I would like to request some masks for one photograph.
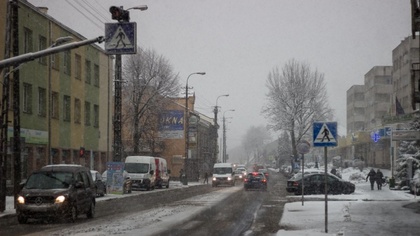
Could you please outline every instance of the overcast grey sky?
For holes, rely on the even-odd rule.
[[[104,23],[113,23],[108,8],[113,5],[127,8],[146,4],[150,8],[146,11],[130,10],[131,22],[137,22],[137,44],[144,48],[152,48],[169,60],[185,85],[187,76],[191,73],[205,70],[206,76],[197,75],[190,77],[189,82],[196,94],[196,110],[213,118],[213,108],[219,95],[229,93],[230,97],[221,97],[217,102],[222,108],[219,118],[229,109],[235,109],[235,112],[227,112],[226,116],[231,117],[227,132],[228,147],[232,148],[241,144],[242,137],[250,126],[266,125],[266,121],[261,114],[261,109],[266,102],[267,89],[265,83],[268,73],[276,66],[282,68],[285,63],[292,58],[310,64],[312,68],[325,74],[330,106],[334,109],[339,128],[339,135],[345,135],[346,119],[346,92],[353,84],[363,84],[364,76],[374,65],[392,65],[392,51],[403,39],[411,34],[410,0],[223,0],[55,0],[27,0],[36,6],[45,6],[49,8],[49,14],[61,22],[88,38],[93,38],[104,34]]]

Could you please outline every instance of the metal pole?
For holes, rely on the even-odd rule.
[[[187,172],[187,166],[188,160],[187,160],[189,156],[188,154],[189,148],[189,120],[188,101],[188,80],[191,75],[191,73],[187,78],[186,84],[185,105],[185,116],[184,120],[185,126],[185,153],[184,166],[184,170],[186,174]]]
[[[13,77],[13,138],[14,142],[13,149],[13,160],[14,176],[13,180],[15,204],[14,206],[16,207],[16,202],[17,196],[20,190],[19,186],[21,179],[21,160],[20,125],[20,79],[19,70],[15,70]],[[19,55],[19,44],[18,37],[19,39],[18,18],[18,0],[15,0],[13,4],[12,11],[12,34],[14,39],[13,42],[13,55]],[[14,65],[15,68],[19,65]]]
[[[324,147],[324,164],[325,168],[324,179],[325,202],[325,233],[328,233],[328,199],[327,195],[328,196],[327,173],[328,173],[327,168],[327,147]]]
[[[302,168],[301,166],[302,172],[302,190],[301,188],[302,194],[302,206],[304,206],[304,154],[302,154],[302,155],[301,159],[302,158],[301,162]]]
[[[114,153],[113,160],[117,162],[118,162],[122,161],[121,150],[121,100],[122,80],[122,71],[121,66],[122,68],[122,62],[121,61],[122,59],[120,54],[116,54],[115,69],[115,84],[114,107]]]

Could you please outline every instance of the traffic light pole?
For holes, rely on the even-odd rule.
[[[116,56],[115,67],[115,78],[114,111],[114,153],[113,160],[117,162],[123,161],[122,160],[122,152],[121,133],[122,127],[121,118],[122,108],[121,110],[122,103],[121,99],[122,87],[122,61],[121,54],[117,54]]]

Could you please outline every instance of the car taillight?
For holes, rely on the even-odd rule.
[[[245,177],[244,182],[248,182],[248,178],[246,178]]]
[[[268,180],[264,179],[261,181],[265,183],[265,182]]]
[[[295,181],[294,183],[293,181],[293,186],[298,186],[299,184],[299,183]]]

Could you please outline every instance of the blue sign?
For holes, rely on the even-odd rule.
[[[107,54],[134,54],[137,52],[136,37],[136,22],[128,22],[124,23],[105,23],[105,50]]]
[[[166,110],[161,113],[159,117],[159,134],[158,134],[160,138],[169,139],[183,139],[184,135],[184,111],[180,110]]]
[[[313,125],[313,146],[316,147],[322,147],[337,146],[337,122],[314,122]]]

